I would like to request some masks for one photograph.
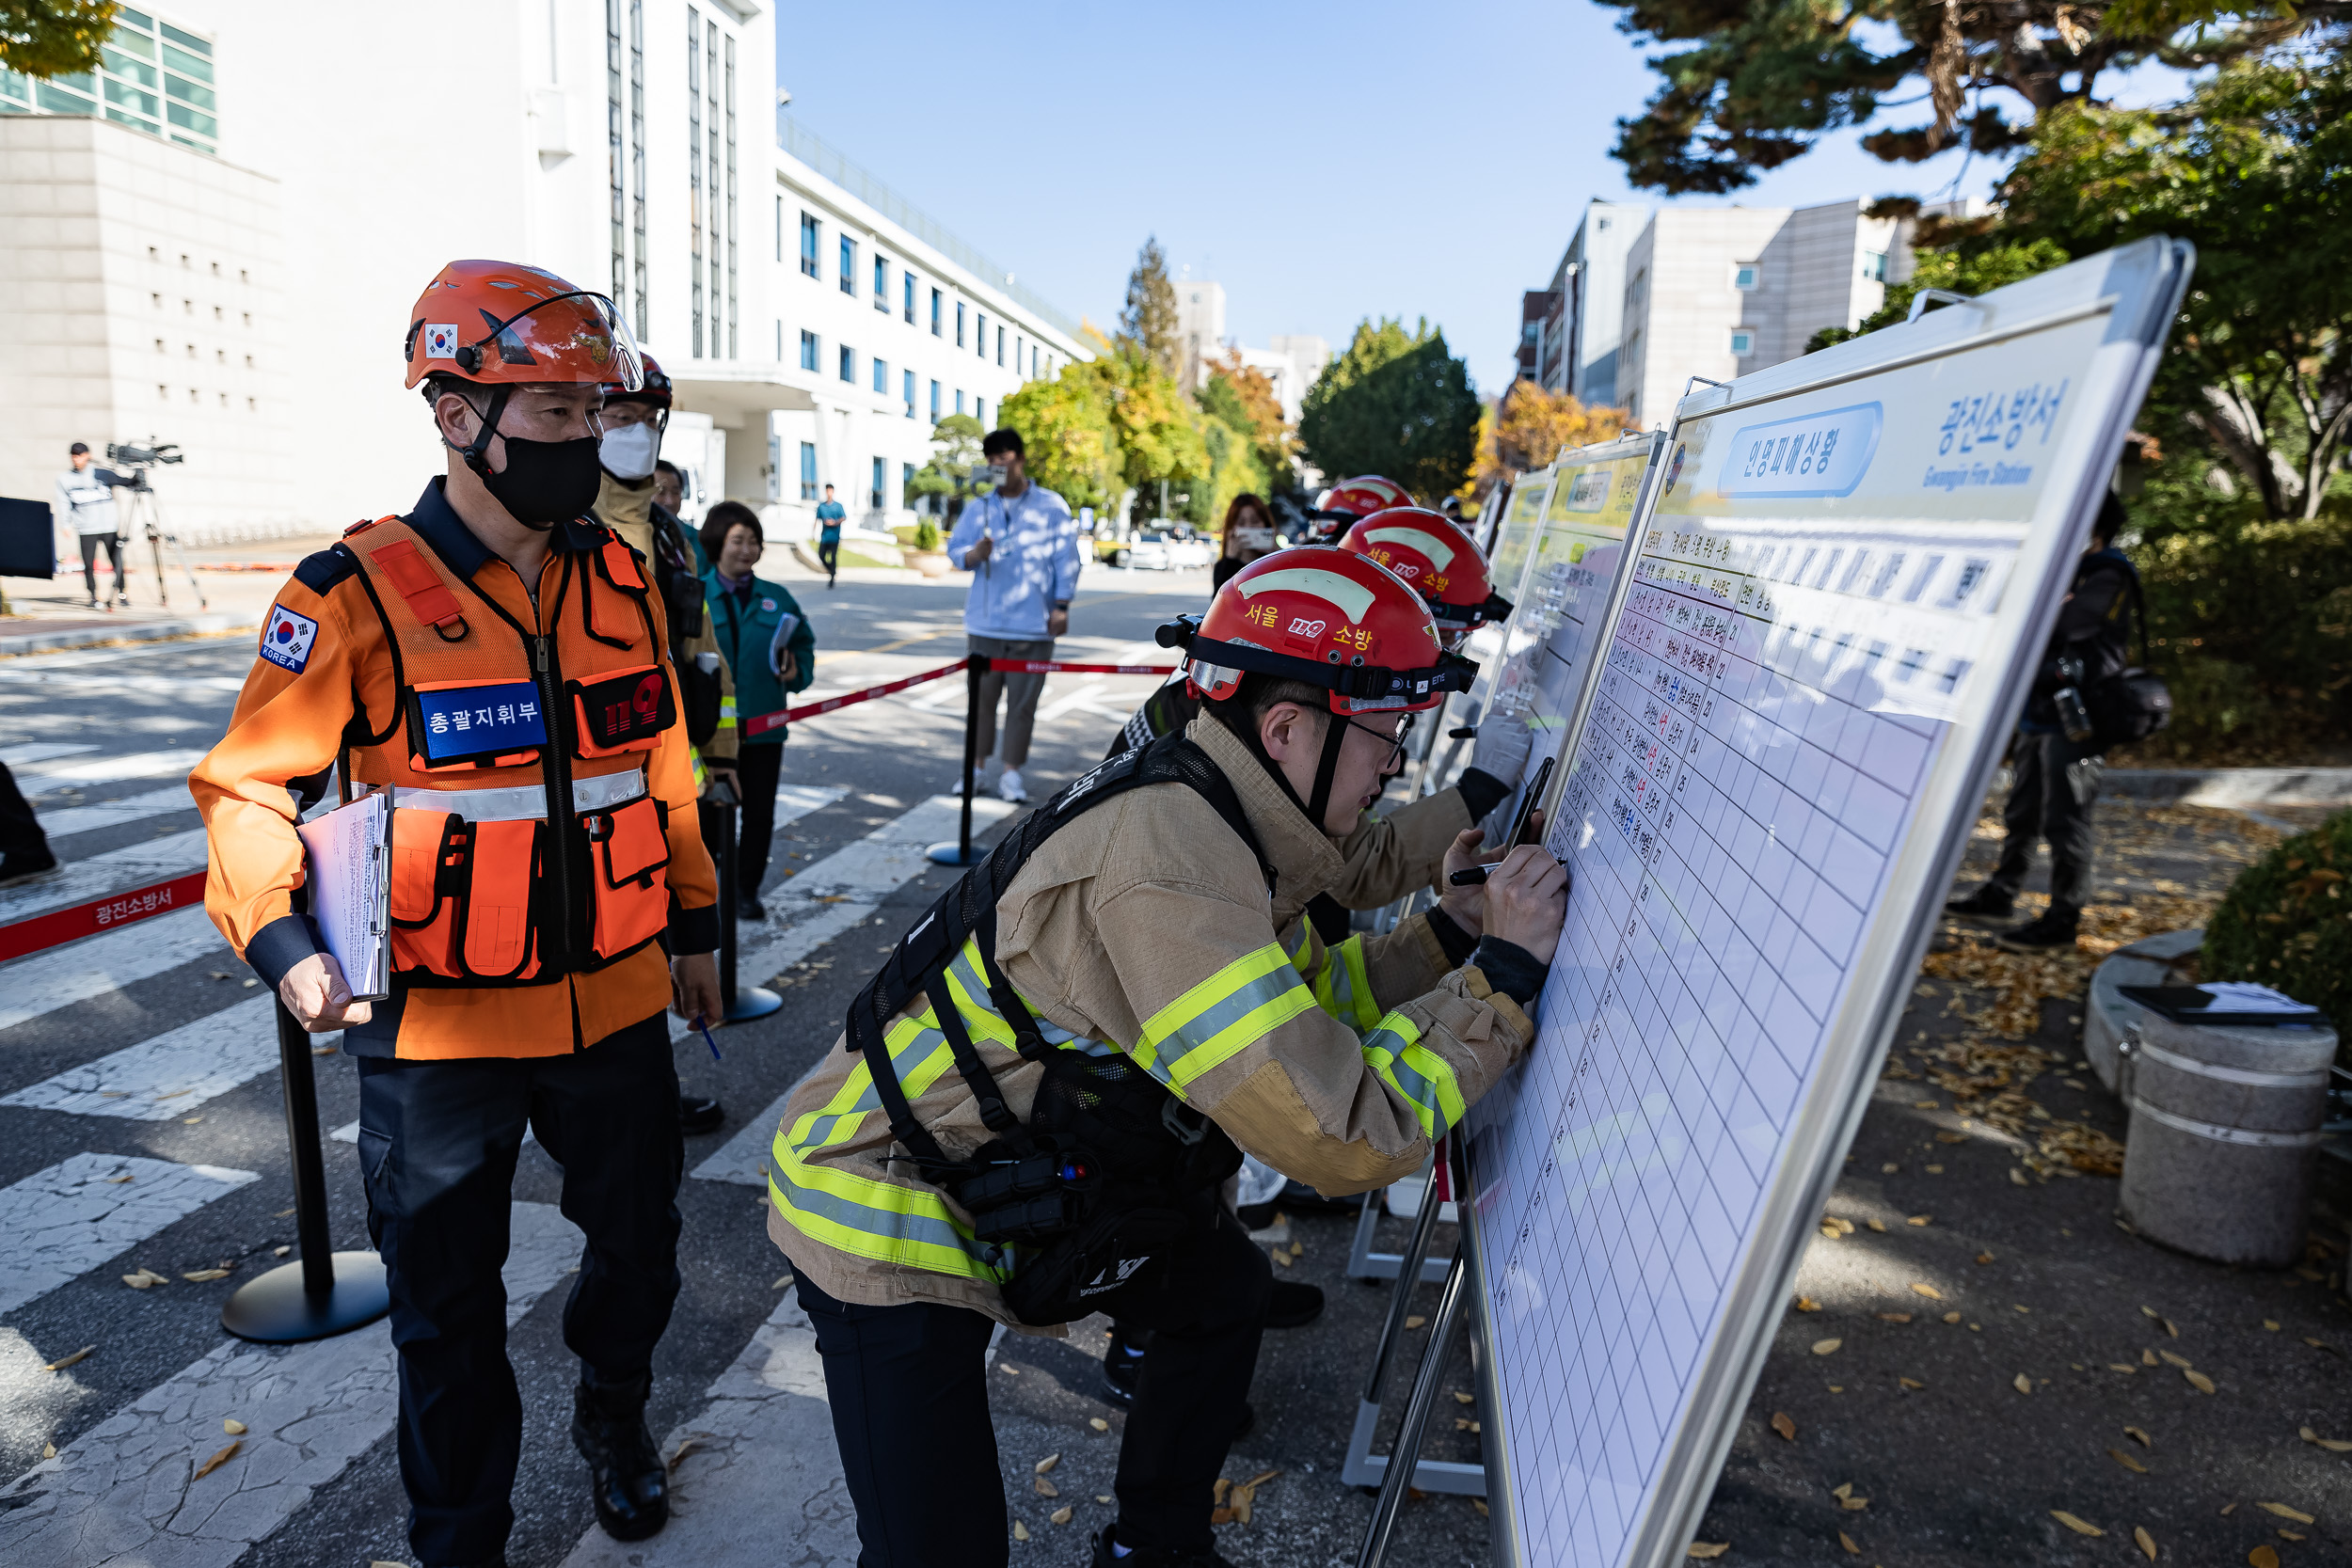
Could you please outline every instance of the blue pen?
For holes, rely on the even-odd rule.
[[[723,1062],[723,1058],[703,1016],[698,1014],[692,1022],[707,1044],[714,1060]]]

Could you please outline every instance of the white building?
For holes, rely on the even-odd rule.
[[[1171,282],[1176,303],[1178,341],[1182,348],[1181,384],[1188,390],[1197,391],[1200,386],[1206,362],[1221,357],[1227,344],[1225,292],[1217,282],[1182,277]]]
[[[1883,304],[1886,285],[1910,275],[1909,221],[1867,217],[1859,199],[1804,208],[1667,208],[1658,211],[1625,254],[1620,352],[1614,399],[1642,425],[1663,425],[1693,376],[1724,381],[1799,356],[1814,333],[1830,326],[1851,328]]]
[[[1549,391],[1570,393],[1585,404],[1608,405],[1617,403],[1617,373],[1627,254],[1649,220],[1649,210],[1641,206],[1590,200],[1547,289],[1524,295],[1518,376],[1533,380]]]
[[[162,9],[125,7],[103,67],[90,78],[37,84],[0,71],[0,494],[47,498],[71,441],[178,441],[187,460],[155,478],[168,517],[185,535],[216,537],[331,528],[405,508],[443,461],[419,398],[400,386],[407,309],[442,263],[468,255],[532,261],[612,297],[679,388],[667,454],[694,471],[695,511],[722,495],[775,505],[787,531],[829,481],[853,511],[900,512],[905,472],[928,459],[932,404],[991,419],[1009,391],[1085,354],[1073,325],[812,136],[773,133],[775,15],[761,0],[420,0],[400,7],[305,7],[298,26],[263,0],[174,0]],[[367,63],[364,70],[321,71],[320,59]]]

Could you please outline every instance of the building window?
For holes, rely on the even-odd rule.
[[[930,328],[932,336],[942,336],[943,292],[935,287],[930,293]]]
[[[981,424],[985,430],[987,423],[985,399],[976,396],[974,404],[976,420]]]
[[[783,196],[779,194],[775,198],[775,261],[780,264],[785,259],[785,203]]]
[[[703,136],[702,24],[699,15],[691,6],[686,9],[689,121],[688,148],[690,169],[688,212],[691,230],[690,275],[691,353],[697,359],[705,355],[706,306],[704,273],[706,194],[704,184]]]
[[[1034,380],[1039,378],[1039,372],[1040,353],[1037,345],[1031,343],[1029,351],[1029,379]]]
[[[885,360],[878,356],[871,361],[872,388],[875,393],[887,395],[888,388],[888,368]]]
[[[736,40],[731,34],[723,38],[724,91],[723,96],[725,175],[725,279],[727,342],[726,352],[728,358],[739,358],[738,179],[736,93]]]
[[[914,325],[915,321],[916,281],[914,274],[902,268],[903,318],[906,324]]]
[[[629,277],[627,235],[627,169],[624,131],[626,105],[623,66],[622,0],[607,0],[608,177],[610,198],[610,225],[611,293],[615,305],[626,310]]]
[[[1759,268],[1757,263],[1739,263],[1734,267],[1733,287],[1741,292],[1753,292],[1758,287]]]
[[[1005,351],[1006,332],[1004,326],[998,325],[995,335],[995,362],[1000,368],[1006,364]]]
[[[780,365],[783,361],[784,346],[784,325],[780,318],[775,323],[775,342],[774,358]]]
[[[954,391],[954,412],[959,415],[965,413],[965,392],[960,388]]]
[[[0,114],[96,115],[212,153],[217,150],[213,42],[126,8],[118,8],[96,71],[38,81],[0,66]]]
[[[963,302],[958,301],[955,309],[955,345],[960,349],[965,346],[965,317],[966,308]]]
[[[1014,348],[1012,366],[1017,375],[1020,372],[1025,358],[1024,339],[1017,334],[1014,341]]]
[[[902,504],[906,504],[906,497],[916,471],[914,464],[901,462],[900,467],[900,494]]]
[[[870,506],[873,511],[882,511],[885,504],[885,460],[878,456],[871,459]]]
[[[1867,251],[1863,253],[1861,274],[1864,279],[1883,283],[1886,280],[1888,254],[1881,251]]]
[[[819,273],[819,220],[813,215],[803,212],[800,218],[800,269],[806,277],[817,278]]]
[[[975,347],[979,357],[986,359],[988,352],[988,320],[984,312],[975,312],[976,328],[976,337]]]
[[[877,254],[873,263],[873,305],[876,309],[887,313],[889,309],[887,281],[888,264],[886,258]]]
[[[916,416],[916,378],[913,370],[902,371],[902,396],[906,418],[913,420]]]
[[[930,380],[930,418],[935,425],[942,416],[942,386],[937,380]]]
[[[1751,356],[1755,350],[1755,335],[1752,328],[1737,327],[1730,332],[1730,352],[1734,357],[1743,357]]]
[[[845,383],[854,384],[855,378],[854,371],[855,363],[853,350],[846,345],[838,349],[838,379]]]
[[[803,441],[800,445],[800,499],[804,501],[816,501],[818,498],[817,449],[814,443]]]
[[[803,328],[799,334],[800,349],[800,369],[813,373],[818,370],[818,339],[817,333]]]
[[[855,293],[856,245],[852,239],[845,234],[839,238],[839,262],[838,286],[841,293],[853,296]]]
[[[637,339],[642,342],[647,334],[648,229],[645,193],[646,183],[644,22],[643,0],[629,0],[629,63],[630,214],[634,324]]]

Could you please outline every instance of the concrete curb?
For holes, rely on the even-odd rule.
[[[215,635],[256,628],[260,624],[260,616],[246,612],[211,612],[114,626],[83,627],[51,632],[32,631],[0,634],[0,657],[117,643],[134,643]]]
[[[2114,769],[2103,773],[2101,791],[2109,796],[2156,802],[2231,808],[2265,806],[2352,805],[2352,768],[2249,768],[2202,769]]]

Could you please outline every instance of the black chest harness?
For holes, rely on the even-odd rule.
[[[1256,856],[1270,891],[1276,879],[1231,784],[1201,749],[1178,733],[1104,762],[1021,821],[986,860],[971,868],[912,927],[850,1008],[847,1049],[864,1056],[893,1133],[926,1181],[944,1190],[971,1216],[975,1238],[1018,1264],[1003,1291],[1009,1307],[1025,1323],[1049,1325],[1111,1307],[1120,1291],[1150,1290],[1162,1276],[1169,1252],[1186,1231],[1214,1222],[1216,1188],[1239,1164],[1240,1153],[1221,1131],[1120,1053],[1099,1055],[1051,1045],[995,960],[996,905],[1044,840],[1082,814],[1139,787],[1180,783],[1195,790]],[[888,1022],[919,995],[926,999],[992,1138],[962,1160],[951,1159],[913,1112],[885,1044]],[[946,973],[972,938],[993,1006],[1012,1032],[1019,1055],[1043,1069],[1028,1124],[1015,1117],[972,1041]]]

